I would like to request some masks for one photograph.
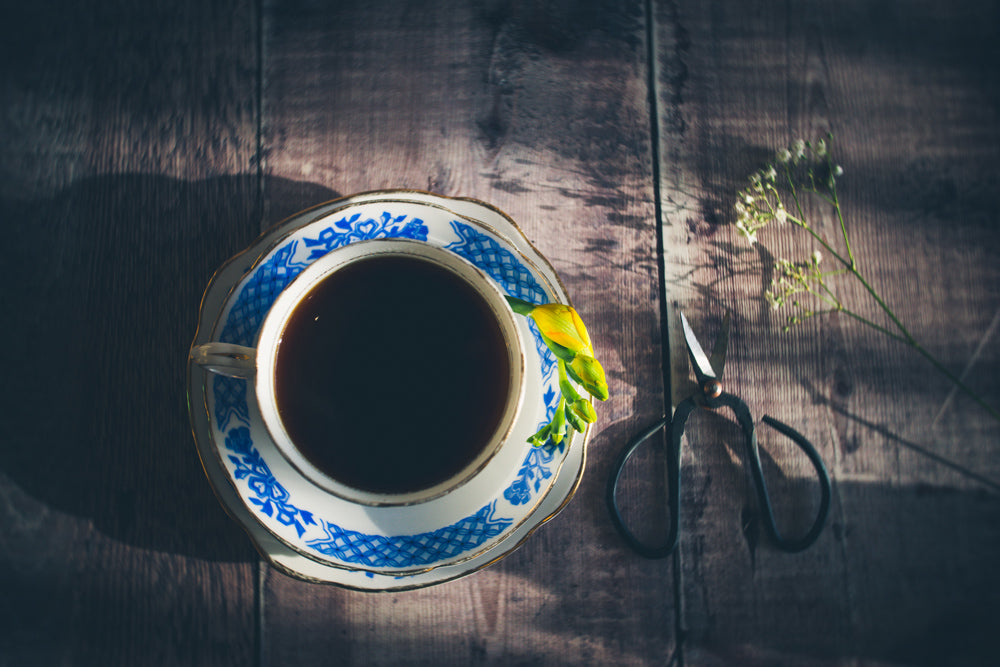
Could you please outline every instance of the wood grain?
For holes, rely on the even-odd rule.
[[[963,396],[950,398],[949,385],[915,353],[844,317],[810,321],[782,335],[783,315],[771,312],[762,298],[775,257],[806,258],[815,247],[803,233],[765,230],[757,247],[746,246],[730,226],[734,198],[748,174],[764,165],[778,147],[833,131],[837,159],[845,167],[840,189],[855,250],[872,281],[918,338],[956,374],[969,367],[972,386],[997,405],[997,350],[993,320],[998,307],[996,225],[985,222],[999,201],[989,185],[998,160],[997,83],[987,74],[997,62],[995,23],[975,23],[978,9],[922,3],[901,7],[863,3],[763,5],[665,3],[659,7],[657,36],[665,248],[668,293],[704,332],[713,332],[725,308],[735,315],[727,375],[757,415],[769,413],[797,427],[818,444],[836,484],[830,527],[810,551],[790,557],[773,549],[760,534],[753,494],[738,451],[722,446],[740,437],[727,418],[705,417],[689,435],[686,459],[683,567],[687,661],[696,664],[837,664],[865,660],[910,664],[987,664],[991,623],[1000,617],[1000,586],[989,565],[998,556],[996,422]],[[779,501],[791,506],[784,525],[806,526],[817,495],[807,462],[765,430],[762,435]],[[844,299],[874,318],[878,314],[857,284],[841,284]],[[825,235],[838,231],[829,213],[813,202],[807,206]]]
[[[3,332],[3,445],[0,456],[1,665],[91,664],[246,665],[254,660],[254,554],[240,531],[219,508],[202,475],[186,418],[183,360],[194,331],[200,294],[216,265],[254,237],[259,219],[254,104],[256,50],[249,6],[190,3],[74,5],[66,2],[7,7],[2,32],[3,109],[0,209],[7,241],[2,261],[6,323]]]
[[[672,641],[667,565],[643,563],[625,554],[608,521],[601,495],[610,460],[629,433],[662,411],[656,291],[657,282],[643,17],[638,3],[445,3],[352,6],[331,12],[300,3],[265,7],[267,66],[264,104],[268,174],[318,183],[342,193],[393,187],[416,188],[486,200],[508,213],[556,267],[587,322],[610,376],[612,399],[600,407],[602,425],[591,442],[587,474],[574,501],[510,557],[473,576],[422,591],[374,596],[301,584],[272,573],[266,581],[264,662],[275,665],[336,654],[344,664],[650,664],[670,654]]]
[[[992,403],[1000,406],[1000,183],[1000,19],[995,2],[704,2],[616,0],[336,3],[251,1],[74,3],[50,0],[7,5],[0,34],[0,217],[4,226],[2,363],[8,380],[0,402],[0,665],[104,664],[181,665],[390,664],[989,665],[1000,611],[1000,466],[997,425],[908,349],[844,317],[811,321],[782,335],[783,318],[762,301],[775,258],[808,256],[814,244],[782,228],[749,248],[730,227],[733,193],[784,143],[833,131],[851,239],[867,275],[927,349]],[[510,556],[473,576],[416,592],[367,594],[299,582],[267,568],[216,502],[200,468],[187,424],[182,363],[195,328],[198,299],[214,268],[284,216],[342,194],[396,186],[480,198],[509,213],[557,270],[588,325],[612,385],[590,444],[585,479],[570,505]],[[684,446],[682,547],[676,561],[645,561],[627,551],[608,521],[602,493],[612,462],[625,440],[663,413],[670,387],[681,392],[688,374],[674,314],[682,309],[708,339],[728,309],[735,318],[726,378],[758,417],[767,413],[793,425],[817,444],[835,479],[830,525],[813,548],[799,555],[780,554],[763,537],[735,426],[727,415],[697,414]],[[806,460],[763,429],[764,458],[784,528],[807,525],[817,494]],[[644,535],[654,539],[663,521],[662,443],[653,442],[628,468],[618,500]],[[670,304],[671,357],[661,351],[661,301]],[[878,315],[856,284],[838,286],[865,314]],[[822,232],[837,232],[830,212],[809,203]]]

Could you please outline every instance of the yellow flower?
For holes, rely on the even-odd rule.
[[[552,303],[537,306],[531,311],[530,315],[537,324],[542,335],[547,339],[565,350],[552,349],[558,356],[568,361],[580,354],[593,357],[593,351],[592,344],[583,321],[575,309],[567,305],[556,303]]]
[[[535,322],[546,344],[561,361],[565,362],[567,372],[593,396],[601,400],[606,400],[608,396],[605,371],[595,357],[592,343],[583,320],[573,307],[559,303],[537,305],[512,297],[506,297],[514,312],[531,317]]]
[[[545,344],[558,357],[560,400],[551,420],[527,441],[535,446],[541,446],[549,442],[559,445],[570,428],[582,433],[586,430],[587,424],[596,422],[596,414],[590,401],[580,396],[569,380],[570,377],[592,396],[602,401],[607,399],[609,394],[604,369],[594,356],[593,345],[580,315],[570,306],[558,303],[536,305],[509,295],[506,300],[514,312],[529,317],[534,321]]]

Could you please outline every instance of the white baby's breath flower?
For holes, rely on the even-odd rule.
[[[770,283],[764,295],[771,309],[787,308],[791,311],[783,330],[814,317],[842,312],[857,321],[888,335],[919,352],[950,380],[1000,422],[1000,412],[948,371],[918,344],[892,311],[863,276],[852,250],[836,188],[836,179],[844,174],[844,168],[834,163],[831,150],[832,135],[810,143],[799,140],[777,153],[772,167],[766,167],[750,179],[754,185],[736,195],[737,229],[751,245],[756,244],[756,233],[771,222],[790,222],[792,227],[803,229],[817,241],[819,247],[799,263],[779,258],[773,265]],[[895,327],[880,324],[867,318],[842,301],[836,293],[833,281],[852,277],[859,281]],[[807,214],[808,209],[801,206],[800,198],[809,193],[818,195],[821,201],[831,205],[840,223],[840,238],[826,239],[820,229],[812,226]],[[781,206],[785,189],[790,196],[785,201],[796,201],[790,214]],[[829,254],[833,270],[820,270],[823,254]],[[781,183],[776,182],[775,166],[781,174]]]
[[[796,160],[802,159],[805,155],[806,144],[804,140],[800,139],[794,143],[794,156]]]
[[[834,166],[827,179],[827,187],[832,191],[835,187],[837,178],[843,175],[843,169],[838,165]]]
[[[735,224],[737,231],[747,239],[748,243],[752,245],[756,242],[756,228],[751,226],[751,221],[749,215],[741,215],[741,217],[737,220]]]
[[[783,301],[777,292],[778,284],[772,279],[769,289],[765,293],[765,298],[772,310],[778,310],[783,306]]]

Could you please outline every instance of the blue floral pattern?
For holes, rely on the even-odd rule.
[[[550,467],[557,453],[560,454],[564,451],[565,443],[554,445],[550,443],[544,446],[531,448],[518,473],[518,477],[504,492],[504,497],[513,505],[519,505],[530,501],[540,490],[542,483],[554,475]]]
[[[451,221],[451,227],[461,239],[446,246],[446,248],[465,258],[480,268],[496,281],[509,295],[536,304],[542,304],[550,301],[545,292],[529,269],[511,252],[505,248],[495,239],[481,232],[473,226],[457,221]],[[556,358],[541,338],[534,322],[529,319],[529,325],[535,337],[536,349],[542,362],[543,377],[549,377],[556,365]]]
[[[317,553],[344,563],[383,568],[401,568],[430,565],[469,551],[502,534],[514,521],[498,514],[496,499],[476,512],[446,527],[419,534],[390,536],[368,534],[350,530],[295,505],[290,493],[280,484],[252,442],[246,382],[215,375],[213,387],[216,425],[225,435],[225,446],[235,480],[246,485],[250,501],[261,515],[293,528],[301,539],[314,525],[322,528],[323,536],[305,540],[305,545]],[[375,219],[356,213],[333,223],[312,236],[291,240],[276,250],[246,279],[230,310],[218,340],[251,346],[271,304],[288,284],[311,263],[331,250],[358,241],[379,238],[407,238],[427,241],[428,228],[421,219],[385,212]],[[550,299],[528,268],[494,238],[470,225],[456,220],[450,223],[459,240],[445,247],[470,261],[496,280],[507,293],[540,304]],[[551,465],[564,446],[530,447],[514,481],[502,495],[512,505],[523,505],[539,495],[543,482],[554,475]],[[536,347],[542,360],[543,377],[550,377],[556,360],[533,327]],[[553,414],[559,396],[549,383],[544,398],[548,419]]]
[[[219,336],[221,342],[251,346],[271,305],[284,288],[312,262],[334,249],[358,241],[386,238],[407,238],[417,240],[427,240],[428,229],[422,220],[415,218],[405,221],[406,215],[394,217],[384,211],[378,219],[362,217],[360,213],[342,218],[320,232],[316,238],[303,238],[304,246],[311,250],[305,259],[296,259],[299,241],[294,239],[279,248],[253,272],[242,288]],[[216,418],[223,430],[233,416],[243,423],[248,423],[245,382],[218,375],[215,379],[216,400]]]
[[[518,472],[518,478],[504,491],[504,497],[513,505],[520,505],[528,502],[540,489],[542,482],[552,476],[549,466],[557,453],[562,454],[565,448],[564,441],[557,445],[553,444],[550,439],[545,445],[531,449]],[[546,420],[536,425],[539,429],[550,422],[557,406],[560,395],[552,386],[547,386],[544,398],[546,409]]]
[[[308,258],[312,260],[319,258],[331,250],[357,241],[381,238],[405,238],[426,240],[428,229],[422,220],[415,218],[408,220],[405,214],[393,217],[387,212],[383,212],[377,220],[373,218],[362,219],[360,212],[335,222],[332,227],[323,230],[316,239],[305,239],[305,244],[313,249]]]
[[[293,506],[289,503],[290,495],[285,488],[278,483],[257,450],[253,446],[248,428],[244,426],[233,428],[226,436],[226,447],[237,455],[228,456],[235,466],[234,476],[238,480],[244,480],[255,495],[249,500],[259,507],[259,511],[266,516],[275,518],[283,525],[294,527],[300,537],[306,532],[305,525],[316,525],[312,513]]]

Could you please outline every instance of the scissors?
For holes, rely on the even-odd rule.
[[[732,410],[742,430],[747,453],[746,457],[756,489],[758,502],[767,534],[776,547],[786,552],[799,552],[809,547],[816,541],[824,526],[830,506],[830,479],[822,459],[813,445],[803,436],[792,428],[769,416],[763,416],[762,421],[792,440],[806,455],[814,467],[819,480],[821,497],[817,515],[810,529],[800,538],[786,538],[777,529],[771,501],[763,473],[753,419],[745,402],[735,395],[723,391],[721,382],[729,333],[729,317],[727,313],[711,356],[706,355],[682,312],[680,316],[687,348],[698,386],[692,394],[677,405],[672,416],[665,417],[639,434],[623,449],[609,479],[606,498],[615,527],[633,550],[647,558],[663,558],[673,553],[679,541],[681,440],[688,418],[696,408],[718,409],[726,407]],[[651,546],[639,540],[626,525],[618,506],[616,497],[619,480],[627,462],[640,445],[668,425],[671,436],[667,457],[669,492],[668,497],[670,525],[666,543],[661,546]]]

